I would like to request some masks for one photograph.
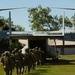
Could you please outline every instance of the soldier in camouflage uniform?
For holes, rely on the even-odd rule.
[[[9,51],[5,51],[1,58],[1,61],[3,65],[4,73],[6,75],[12,75],[12,71],[13,67],[12,68],[13,62],[12,58],[11,60],[10,52]]]
[[[21,74],[22,64],[22,58],[20,53],[18,49],[16,48],[15,47],[14,53],[14,57],[16,70],[17,75],[20,75]]]
[[[36,66],[39,65],[39,56],[38,51],[38,47],[35,47],[34,54],[36,58]]]
[[[40,48],[39,47],[38,52],[39,56],[40,64],[43,65],[45,61],[45,57],[46,59],[44,51]]]
[[[31,53],[30,53],[28,48],[24,50],[26,51],[25,55],[25,60],[26,72],[28,70],[29,73],[32,66],[32,57]],[[28,67],[28,68],[27,69],[27,67]]]
[[[20,73],[22,73],[23,75],[24,71],[24,58],[25,60],[23,53],[22,55],[22,50],[19,50],[18,52],[20,57],[21,65]]]
[[[42,59],[42,52],[40,47],[38,48],[38,52],[39,58],[38,56],[39,59],[38,64],[41,65]]]
[[[34,53],[35,51],[34,52],[35,49],[33,47],[32,52],[32,58],[33,56],[32,65],[32,69],[36,70],[35,69],[36,65],[36,57]]]
[[[45,53],[42,49],[41,51],[42,55],[41,64],[42,66],[45,62],[46,56],[45,57]]]

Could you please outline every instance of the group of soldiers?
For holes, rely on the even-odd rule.
[[[1,56],[2,68],[3,66],[4,74],[7,75],[12,75],[12,72],[15,67],[16,69],[16,74],[18,75],[22,74],[26,72],[30,72],[31,69],[34,69],[35,71],[36,67],[36,66],[41,65],[45,64],[44,63],[45,58],[45,54],[44,51],[41,50],[41,48],[36,47],[32,49],[26,48],[25,50],[25,54],[22,54],[22,50],[17,48],[16,48],[10,53],[9,51],[5,51]]]

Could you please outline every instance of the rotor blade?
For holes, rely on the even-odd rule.
[[[28,7],[20,7],[18,8],[8,8],[0,9],[0,11],[12,10],[20,9],[24,9]]]
[[[75,8],[64,8],[56,7],[52,7],[50,8],[59,9],[70,10],[75,10]]]

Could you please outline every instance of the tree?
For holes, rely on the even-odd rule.
[[[8,47],[10,51],[11,49],[11,51],[15,49],[14,48],[22,49],[22,46],[20,42],[19,43],[17,39],[15,40],[14,38],[12,41],[12,44]]]
[[[9,39],[0,39],[0,47],[1,53],[5,51],[6,50],[13,50],[15,47],[20,48],[21,48],[21,44],[17,41],[19,40],[14,39],[15,42],[14,43],[12,39],[12,43],[13,44],[9,45]],[[7,30],[8,32],[9,28],[9,19],[7,18],[6,20],[4,17],[0,17],[0,30]],[[14,25],[13,21],[11,24],[11,27],[12,31],[24,31],[24,28],[19,25]]]
[[[75,12],[74,14],[71,18],[73,23],[74,29],[75,31]]]
[[[45,8],[42,8],[42,6],[39,6],[34,8],[30,8],[28,9],[29,15],[29,22],[32,24],[30,25],[32,30],[37,31],[46,31],[55,30],[59,30],[60,28],[60,26],[58,22],[58,17],[57,16],[53,17],[54,16],[50,15],[51,9],[49,7]]]
[[[52,20],[51,25],[51,27],[52,25],[51,30],[57,30],[61,29],[61,24],[59,22],[58,16],[56,15],[54,17],[53,15],[53,20]]]
[[[16,25],[12,28],[15,28],[15,31],[24,31],[26,29],[24,28],[19,25]]]
[[[66,16],[64,19],[64,21],[65,29],[67,27],[71,28],[72,27],[72,23],[70,19]],[[59,20],[60,25],[62,25],[63,21],[63,19],[62,15],[60,15]]]
[[[0,31],[4,25],[4,19],[1,15],[0,18]]]
[[[0,30],[9,30],[9,19],[7,18],[6,20],[4,17],[0,16]],[[25,29],[19,25],[15,25],[12,20],[11,25],[12,32],[13,31],[24,31]]]

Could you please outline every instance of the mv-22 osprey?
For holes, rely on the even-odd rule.
[[[42,39],[43,38],[45,37],[45,38],[49,38],[49,37],[55,39],[56,36],[41,36],[41,37],[40,36],[38,37],[38,36],[35,36],[31,38],[28,37],[29,38],[29,47],[32,47],[33,43],[36,46],[42,47],[43,50],[46,49],[44,52],[46,52],[46,54],[48,54],[49,56],[52,57],[53,59],[56,59],[57,55],[56,52],[55,52],[56,50],[53,47],[50,47],[50,49],[53,49],[51,51],[47,49],[47,46],[46,46],[46,39]],[[19,8],[3,8],[3,9],[0,9],[0,11],[6,11],[6,10],[24,9],[28,7],[19,7]],[[75,8],[60,8],[60,7],[51,7],[53,9],[75,10]],[[9,11],[9,18],[10,20],[9,21],[10,21],[10,25],[11,25],[11,15]],[[35,39],[35,37],[37,38],[37,40]],[[38,38],[41,38],[41,39],[38,39]],[[56,42],[55,42],[55,45],[56,45]],[[10,33],[11,34],[11,32]],[[37,43],[37,42],[39,42]],[[10,26],[11,27],[11,26]],[[11,30],[10,30],[11,31]],[[58,37],[58,36],[57,36]],[[41,38],[42,37],[42,38]],[[24,38],[23,38],[24,39]],[[55,41],[55,40],[54,40]],[[55,46],[56,47],[56,46]],[[54,51],[53,51],[54,50]],[[52,55],[51,55],[52,54]]]

